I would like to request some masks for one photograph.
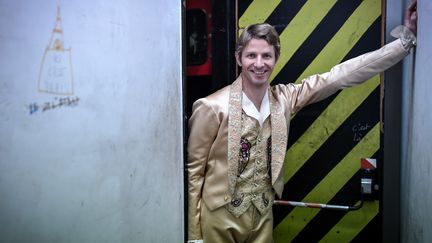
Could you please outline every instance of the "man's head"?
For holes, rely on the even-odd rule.
[[[238,65],[242,67],[241,75],[243,79],[243,88],[252,86],[265,88],[269,85],[268,81],[280,53],[280,47],[278,34],[273,27],[267,24],[254,24],[245,28],[239,39],[235,55]]]
[[[280,53],[280,43],[279,36],[274,27],[266,23],[260,24],[254,24],[247,26],[241,34],[237,42],[236,47],[236,55],[241,56],[243,50],[248,43],[253,39],[261,39],[266,40],[268,44],[274,47],[275,55],[276,60],[278,60]]]

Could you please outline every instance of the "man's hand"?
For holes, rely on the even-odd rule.
[[[417,0],[413,0],[410,5],[405,12],[404,25],[408,28],[416,35],[417,27]]]

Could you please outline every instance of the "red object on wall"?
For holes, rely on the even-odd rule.
[[[376,164],[376,159],[370,158],[361,158],[361,168],[363,169],[367,169],[372,170],[376,169],[377,165]]]
[[[186,48],[187,70],[187,76],[195,76],[212,75],[212,31],[211,0],[186,0]]]

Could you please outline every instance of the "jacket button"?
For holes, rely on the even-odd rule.
[[[228,196],[226,195],[225,194],[224,200],[227,201],[228,200]]]

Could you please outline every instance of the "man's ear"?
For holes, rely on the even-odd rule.
[[[237,64],[241,67],[242,65],[241,61],[241,57],[240,57],[238,52],[236,52],[235,55],[236,60]]]

